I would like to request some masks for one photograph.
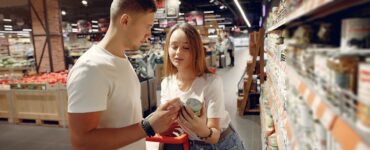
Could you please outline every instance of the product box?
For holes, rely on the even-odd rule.
[[[366,104],[369,105],[370,105],[370,63],[363,63],[359,65],[359,70],[358,87],[358,97],[361,102]]]
[[[341,43],[341,47],[342,51],[350,51],[355,49],[364,48],[369,48],[369,44],[368,41],[370,37],[370,18],[348,18],[350,19],[346,19],[342,20]]]
[[[328,67],[327,62],[329,58],[328,56],[322,55],[315,55],[314,58],[314,72],[319,82],[323,82],[328,83],[330,80],[330,71]]]
[[[370,63],[363,63],[359,65],[359,69],[358,88],[358,94],[359,102],[357,106],[357,115],[361,128],[367,130],[365,131],[370,132]]]

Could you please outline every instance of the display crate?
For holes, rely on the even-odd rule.
[[[65,126],[65,121],[63,105],[60,94],[61,92],[57,90],[40,91],[32,90],[15,90],[12,92],[13,100],[13,105],[15,116],[15,123],[24,123],[31,122],[37,125],[50,125]]]
[[[14,121],[13,111],[11,101],[11,92],[8,90],[3,90],[5,91],[0,91],[0,119],[5,120],[6,120],[10,123],[13,123]]]

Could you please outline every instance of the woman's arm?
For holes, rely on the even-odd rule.
[[[218,118],[208,118],[207,120],[207,115],[206,110],[204,105],[203,104],[201,111],[201,115],[198,117],[189,107],[185,106],[182,107],[179,117],[180,122],[187,128],[196,134],[200,138],[205,142],[211,144],[216,144],[219,140],[219,138],[221,133],[220,128],[220,119]]]

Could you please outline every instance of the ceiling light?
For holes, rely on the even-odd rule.
[[[160,28],[154,28],[155,31],[164,31],[164,29]]]
[[[63,16],[66,15],[66,11],[62,10],[61,13]]]
[[[10,19],[3,19],[4,22],[12,22],[12,20]]]
[[[92,20],[91,22],[96,24],[97,23],[99,22],[95,20]]]
[[[83,0],[81,1],[84,6],[87,6],[88,4],[87,0]]]
[[[4,25],[5,28],[12,28],[12,25]]]
[[[259,27],[262,27],[262,17],[260,17],[259,23]]]
[[[30,32],[33,30],[31,29],[25,29],[27,28],[23,29],[23,31]]]
[[[207,15],[205,16],[206,20],[208,18],[217,18],[222,16],[220,15]]]
[[[179,11],[179,16],[183,16],[184,14],[185,13],[180,13]]]
[[[204,14],[213,14],[215,12],[213,11],[204,11]]]
[[[205,19],[205,21],[222,21],[226,19],[224,18],[207,18],[209,19]]]
[[[211,3],[212,3],[215,1],[213,0],[208,1]]]
[[[3,30],[8,31],[12,31],[14,29],[10,28],[6,28]]]
[[[217,24],[222,25],[232,24],[232,22],[222,22]]]
[[[239,10],[242,15],[242,16],[248,27],[251,27],[251,25],[244,12],[240,5],[238,0],[234,0],[234,2],[237,6]]]

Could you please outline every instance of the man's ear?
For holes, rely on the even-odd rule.
[[[120,18],[120,19],[119,23],[120,21],[120,26],[123,27],[127,26],[129,21],[129,17],[128,14],[122,14]]]

